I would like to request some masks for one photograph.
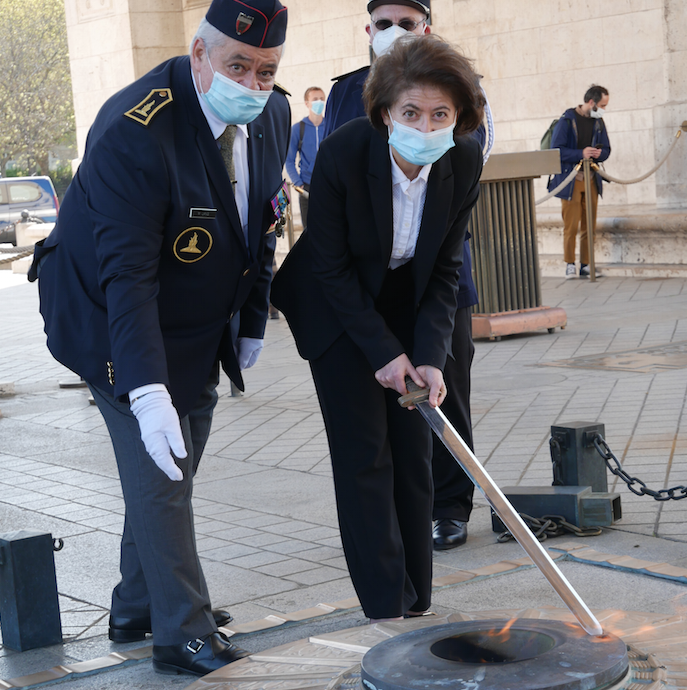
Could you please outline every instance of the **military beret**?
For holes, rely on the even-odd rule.
[[[282,45],[285,41],[287,22],[287,9],[277,0],[213,0],[206,14],[206,20],[213,26],[227,36],[244,43],[260,48],[269,48]]]
[[[410,7],[422,12],[429,18],[430,16],[430,0],[371,0],[366,7],[369,14],[370,14],[378,7],[384,5],[401,5]]]

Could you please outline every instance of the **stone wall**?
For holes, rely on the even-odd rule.
[[[435,28],[475,58],[495,115],[498,152],[530,150],[539,146],[539,140],[553,118],[565,109],[581,102],[586,88],[594,82],[606,86],[611,96],[606,120],[613,152],[606,166],[610,173],[622,179],[633,178],[649,170],[669,146],[680,123],[687,118],[687,81],[681,73],[687,65],[684,0],[599,0],[590,3],[577,0],[550,0],[536,3],[529,0],[441,0],[436,3]],[[656,176],[633,186],[609,185],[604,192],[604,203],[615,205],[660,203],[664,205],[687,204],[685,196],[668,183],[658,196]],[[672,159],[672,177],[687,170],[687,149],[681,142],[677,157]],[[544,192],[544,181],[537,182],[538,194]],[[548,207],[556,207],[559,201],[550,201]],[[665,108],[669,102],[673,105],[670,113]]]
[[[87,133],[102,103],[111,95],[167,58],[185,52],[182,0],[65,0],[65,5],[77,131],[78,154],[83,153]]]
[[[651,168],[667,149],[679,124],[687,118],[687,4],[682,0],[542,0],[433,0],[433,30],[462,48],[475,61],[494,111],[497,138],[496,153],[537,149],[541,137],[553,118],[580,102],[587,87],[594,81],[608,87],[611,98],[606,120],[613,151],[606,169],[617,178],[635,177]],[[199,22],[210,3],[206,0],[66,0],[79,147],[82,152],[86,133],[100,105],[108,96],[167,57],[185,52]],[[318,85],[329,91],[331,78],[369,63],[369,43],[364,28],[368,18],[365,0],[288,0],[290,23],[286,49],[277,79],[291,92],[294,122],[306,115],[302,97],[307,86]],[[634,186],[607,185],[604,204],[656,204],[663,206],[687,206],[687,136],[660,174]],[[537,195],[543,193],[544,181],[537,181]],[[558,207],[557,199],[544,205],[551,210]]]

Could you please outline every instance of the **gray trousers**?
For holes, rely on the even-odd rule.
[[[155,464],[141,441],[139,426],[127,403],[119,402],[108,393],[88,384],[96,403],[105,420],[114,447],[125,504],[125,519],[120,561],[121,582],[113,590],[111,612],[113,616],[132,618],[151,615],[155,645],[180,644],[208,634],[216,630],[205,580],[196,548],[192,501],[193,479],[209,434],[213,411],[217,401],[216,388],[220,371],[216,368],[192,411],[180,420],[188,454],[187,458],[175,460],[185,476],[181,482],[171,481]]]

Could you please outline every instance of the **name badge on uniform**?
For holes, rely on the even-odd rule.
[[[282,237],[284,232],[284,227],[287,221],[287,212],[290,201],[287,186],[283,181],[275,196],[271,199],[271,203],[276,220],[275,225],[275,232],[277,237]]]
[[[189,217],[192,219],[212,219],[216,218],[217,213],[217,209],[211,208],[191,207]]]

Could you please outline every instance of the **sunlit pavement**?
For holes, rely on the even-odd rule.
[[[567,329],[476,342],[472,403],[476,455],[501,487],[551,484],[550,427],[576,421],[604,423],[608,443],[628,471],[656,489],[687,484],[687,446],[684,421],[687,372],[678,344],[687,341],[687,280],[612,278],[570,281],[543,279],[544,304],[567,310]],[[247,394],[234,399],[224,378],[213,430],[194,488],[198,544],[214,605],[229,608],[239,624],[353,598],[338,534],[326,439],[308,366],[298,355],[284,319],[268,321],[265,349],[257,366],[246,373]],[[0,383],[14,383],[15,396],[0,399],[0,534],[19,529],[39,529],[64,539],[65,548],[55,555],[65,645],[20,654],[0,648],[0,679],[9,679],[75,661],[100,658],[120,648],[106,641],[109,594],[117,581],[118,543],[123,521],[123,504],[109,439],[97,409],[89,404],[85,389],[59,388],[58,381],[71,376],[47,353],[35,286],[0,273]],[[687,500],[660,502],[634,495],[609,477],[610,490],[622,494],[623,519],[600,536],[584,539],[584,546],[609,557],[628,556],[687,568]],[[687,607],[687,584],[570,558],[561,562],[561,568],[592,609],[613,608],[668,613]],[[514,568],[436,590],[432,608],[440,612],[563,606],[537,570]],[[478,498],[467,545],[435,556],[435,578],[446,578],[524,556],[517,543],[496,544],[487,503]],[[253,651],[310,635],[313,630],[336,629],[366,622],[356,608],[321,620],[244,636],[239,644]],[[138,665],[71,682],[73,687],[186,687],[193,679],[156,676],[147,661]],[[654,347],[661,363],[638,370],[623,369],[627,356],[599,361],[599,356]],[[546,541],[547,547],[579,540],[571,535]]]

